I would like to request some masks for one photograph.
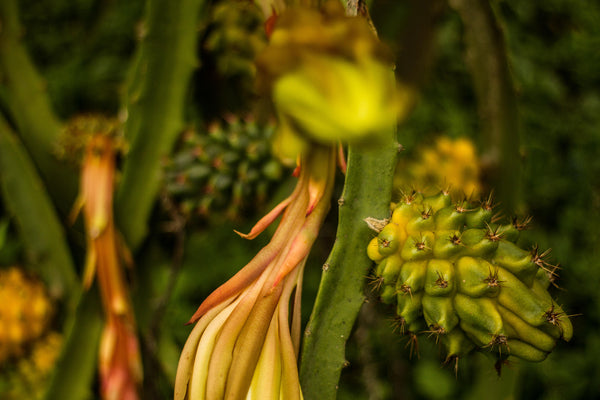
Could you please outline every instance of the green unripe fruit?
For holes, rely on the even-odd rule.
[[[439,332],[444,334],[453,330],[459,324],[459,319],[455,312],[452,298],[446,297],[436,297],[425,294],[422,299],[423,315],[429,327],[433,330],[440,328],[444,330]]]
[[[556,344],[555,339],[540,330],[533,327],[527,323],[515,314],[502,306],[499,306],[498,309],[504,321],[507,337],[521,340],[543,351],[549,352],[553,350]]]
[[[397,294],[397,314],[403,318],[406,324],[410,325],[416,321],[420,320],[422,312],[422,302],[423,294],[422,292],[416,293],[410,293],[402,292]]]
[[[486,228],[491,223],[492,217],[492,209],[488,207],[480,207],[475,210],[471,211],[465,213],[465,223],[468,228]]]
[[[535,362],[539,362],[543,361],[547,357],[548,353],[542,351],[531,345],[518,340],[512,339],[508,339],[507,344],[508,350],[510,355],[520,358],[526,361]]]
[[[436,230],[458,230],[463,228],[465,221],[465,213],[456,209],[456,208],[451,206],[439,210],[435,215],[435,226]]]
[[[496,263],[508,271],[515,275],[528,286],[532,286],[538,267],[532,260],[531,253],[520,248],[513,243],[503,240],[501,240],[498,246],[495,259]]]
[[[497,309],[496,302],[489,298],[471,298],[458,292],[454,298],[454,305],[457,313],[461,321],[468,324],[473,327],[491,335],[503,334],[503,321],[501,316]]]
[[[434,212],[436,212],[443,208],[445,208],[451,205],[452,201],[451,197],[448,192],[442,191],[435,195],[423,198],[422,204],[425,208],[430,209]]]
[[[541,282],[537,280],[535,280],[531,290],[540,298],[547,303],[549,302],[553,305],[543,314],[546,321],[540,328],[555,338],[561,338],[566,341],[570,341],[573,334],[573,327],[571,321],[563,310],[551,297]]]
[[[388,285],[395,286],[402,267],[403,261],[400,257],[396,256],[392,256],[385,259],[385,260],[381,263],[385,265],[381,274],[383,278],[384,284]]]
[[[488,229],[468,229],[462,233],[461,240],[465,246],[465,250],[463,254],[473,256],[484,257],[495,251],[499,245],[498,240],[490,238]]]
[[[379,251],[379,241],[377,237],[374,237],[370,242],[367,249],[367,254],[370,259],[374,261],[378,262],[384,259],[384,257]]]
[[[491,333],[478,327],[471,324],[461,319],[460,320],[460,328],[473,343],[476,347],[481,348],[487,348],[491,346],[494,341],[495,336]]]
[[[250,118],[242,119],[235,116],[229,116],[198,131],[187,130],[183,132],[171,158],[165,162],[163,170],[163,183],[166,193],[171,196],[182,214],[192,220],[199,217],[201,223],[213,219],[220,223],[224,217],[235,220],[249,215],[265,204],[269,196],[284,177],[285,167],[271,154],[269,142],[274,130],[274,124],[260,125]]]
[[[380,296],[380,300],[385,304],[393,304],[396,300],[396,291],[394,286],[388,285],[384,285],[381,292]]]
[[[412,235],[407,238],[401,250],[401,257],[405,260],[419,260],[429,258],[432,253],[434,241],[434,236],[432,232],[424,232],[419,235]]]
[[[475,344],[471,341],[461,329],[453,329],[453,330],[445,334],[442,339],[445,346],[447,350],[448,358],[453,357],[460,357],[467,354],[475,348]]]
[[[409,221],[406,226],[406,230],[410,233],[415,232],[419,232],[430,231],[434,230],[435,226],[434,220],[431,215],[432,211],[433,210],[429,209],[421,212],[419,216],[410,220]]]
[[[536,248],[531,251],[524,250],[514,244],[530,219],[508,223],[492,222],[492,207],[490,198],[477,207],[464,201],[452,205],[449,196],[443,193],[428,197],[423,197],[413,193],[394,206],[391,220],[368,245],[367,255],[378,264],[375,269],[376,281],[380,286],[380,296],[383,302],[396,305],[397,320],[415,336],[419,328],[441,340],[447,351],[447,357],[459,357],[474,349],[490,351],[503,361],[509,355],[532,361],[542,361],[555,346],[558,339],[570,340],[574,331],[568,317],[551,297],[547,290],[556,278],[556,266],[550,264],[543,258],[548,252],[538,253]]]
[[[552,303],[539,297],[528,287],[511,273],[499,267],[498,276],[502,283],[502,289],[498,296],[498,303],[518,315],[528,323],[534,326],[540,326],[546,322],[544,315],[552,307]]]
[[[507,224],[495,227],[495,225],[493,228],[498,230],[499,235],[505,240],[509,242],[515,243],[519,238],[520,236],[520,231],[516,228],[514,224],[510,223],[512,224]]]
[[[398,233],[398,227],[394,224],[387,224],[383,229],[378,236],[378,250],[381,255],[385,256],[390,255],[394,253],[398,250],[400,243],[400,239]]]
[[[411,294],[422,291],[424,286],[427,272],[427,261],[408,261],[403,264],[396,285],[396,290],[400,293],[406,293]]]
[[[461,257],[455,265],[456,267],[459,292],[470,297],[479,297],[484,296],[493,297],[497,296],[500,290],[500,284],[497,274],[497,268],[484,260],[471,257]]]
[[[442,231],[437,231],[435,235],[435,239],[433,249],[433,257],[441,259],[450,259],[462,252],[464,250],[464,246],[460,237],[460,231],[456,230]]]
[[[451,262],[446,260],[433,259],[428,262],[427,269],[427,273],[425,281],[425,293],[431,296],[448,296],[454,292],[455,286],[454,266]]]
[[[407,222],[413,219],[418,218],[419,214],[418,210],[410,204],[404,203],[400,203],[402,204],[397,205],[392,214],[391,222],[400,226],[406,226]]]

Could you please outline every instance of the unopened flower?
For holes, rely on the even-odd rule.
[[[343,142],[367,146],[377,142],[381,133],[396,123],[400,112],[407,108],[413,95],[408,91],[400,91],[395,82],[390,54],[376,37],[368,23],[363,18],[346,16],[339,1],[326,2],[322,10],[291,8],[278,16],[269,44],[257,60],[259,89],[270,95],[280,123],[275,141],[276,149],[282,157],[294,159],[311,141],[325,144]]]
[[[94,127],[88,139],[82,164],[80,193],[75,211],[82,207],[86,229],[87,252],[84,276],[84,287],[88,289],[97,275],[105,316],[107,321],[101,337],[99,357],[102,398],[106,400],[135,400],[139,398],[138,391],[142,378],[142,370],[134,316],[128,292],[120,255],[125,254],[123,244],[119,242],[113,218],[113,201],[116,152],[116,140],[111,135],[115,128],[114,123],[100,117],[93,118],[89,123],[82,126]]]
[[[300,297],[303,267],[330,205],[336,162],[336,153],[333,147],[316,146],[301,157],[298,183],[293,193],[258,222],[249,234],[241,236],[251,239],[257,236],[281,214],[282,218],[272,239],[243,269],[209,296],[201,305],[189,322],[196,324],[185,345],[179,363],[175,387],[175,399],[302,399],[297,370],[297,359],[300,336]],[[290,324],[289,301],[295,288],[295,293]]]

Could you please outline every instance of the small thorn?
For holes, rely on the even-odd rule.
[[[442,327],[436,324],[434,324],[430,326],[430,330],[423,331],[420,333],[426,333],[428,334],[428,338],[431,338],[431,336],[435,335],[435,343],[439,345],[440,336],[442,336],[446,334],[446,330]]]
[[[438,278],[435,282],[436,286],[443,289],[448,287],[448,281],[444,279],[443,274],[436,270],[437,276],[438,274]]]
[[[418,339],[417,335],[413,332],[409,332],[409,338],[407,343],[405,347],[410,347],[409,354],[409,358],[412,359],[413,354],[416,354],[418,359],[420,359],[419,349],[418,344]]]

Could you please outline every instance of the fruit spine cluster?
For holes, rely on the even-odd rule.
[[[223,120],[212,124],[208,127],[207,132],[187,131],[183,134],[180,145],[164,168],[165,189],[175,199],[184,215],[206,218],[213,213],[223,214],[232,219],[239,218],[243,212],[247,212],[263,204],[271,191],[282,178],[284,167],[271,153],[269,141],[274,129],[274,124],[260,125],[251,118],[242,119],[231,114]]]
[[[413,335],[424,331],[435,335],[445,346],[448,359],[460,357],[475,349],[488,349],[502,359],[512,355],[533,362],[543,361],[554,348],[558,339],[571,340],[572,324],[561,308],[551,297],[546,289],[556,276],[556,266],[550,265],[536,249],[526,251],[514,244],[528,221],[498,224],[493,217],[491,198],[476,207],[464,201],[454,205],[448,193],[442,192],[427,198],[415,192],[393,207],[391,219],[368,245],[368,255],[377,265],[375,282],[383,302],[396,305],[397,320],[402,332],[407,331]]]

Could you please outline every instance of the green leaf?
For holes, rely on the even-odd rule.
[[[64,345],[61,356],[58,362],[51,382],[45,397],[46,400],[83,400],[92,398],[93,381],[95,377],[98,348],[103,322],[102,314],[97,290],[93,289],[82,295],[81,300],[74,317],[70,324],[70,332]]]
[[[74,299],[79,291],[78,280],[62,226],[47,192],[38,175],[32,162],[23,146],[14,134],[6,121],[0,116],[0,189],[5,204],[15,221],[25,247],[28,266],[39,274],[48,285],[49,292],[52,297]]]

